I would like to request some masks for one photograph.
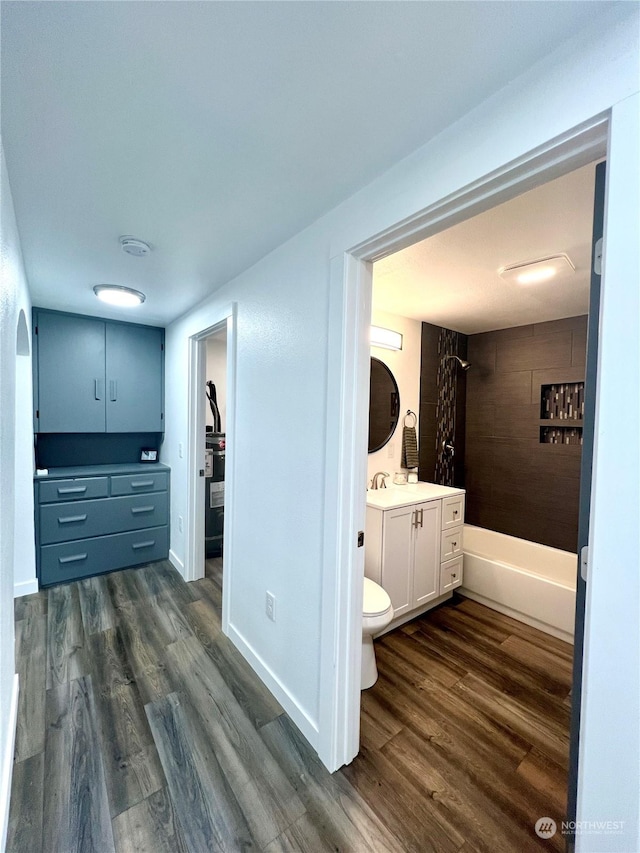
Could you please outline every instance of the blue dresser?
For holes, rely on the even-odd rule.
[[[162,464],[125,463],[48,469],[48,474],[34,477],[35,498],[36,560],[39,583],[42,587],[167,558],[169,547],[169,502],[170,468]]]

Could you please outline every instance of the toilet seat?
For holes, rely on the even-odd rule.
[[[391,601],[387,592],[379,585],[370,579],[365,577],[364,582],[363,607],[363,617],[373,617],[385,614],[391,606]]]

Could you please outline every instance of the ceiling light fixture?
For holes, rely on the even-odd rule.
[[[392,350],[402,350],[403,340],[402,334],[382,327],[370,326],[370,345]]]
[[[562,253],[527,262],[523,262],[502,267],[498,270],[498,274],[506,281],[512,282],[522,285],[538,284],[553,278],[565,276],[575,273],[575,266],[566,254]]]
[[[130,236],[121,236],[119,240],[122,250],[126,253],[135,257],[145,257],[151,253],[151,247],[148,243]]]
[[[109,284],[95,285],[93,289],[96,296],[103,301],[111,305],[122,307],[134,307],[139,305],[145,301],[146,297],[144,293],[127,287]]]

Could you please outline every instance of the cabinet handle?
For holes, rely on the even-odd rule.
[[[82,494],[86,492],[88,486],[79,486],[75,487],[58,487],[57,491],[59,495],[68,494]]]
[[[58,523],[63,524],[86,521],[87,517],[87,514],[83,514],[79,515],[73,516],[61,518],[63,517],[58,517]]]
[[[61,564],[65,564],[82,561],[87,559],[87,553],[82,553],[80,554],[58,558],[58,562]]]
[[[423,525],[423,514],[424,510],[422,507],[420,510],[420,526],[422,529]]]
[[[131,513],[135,515],[136,514],[145,513],[154,511],[155,507],[153,504],[149,506],[145,506],[141,507],[131,508]]]
[[[456,573],[452,573],[452,579],[454,579],[458,576],[457,575]]]
[[[103,396],[103,381],[99,379],[94,379],[94,396],[96,401],[102,400]]]
[[[155,540],[150,540],[139,543],[132,544],[132,550],[136,550],[144,548],[151,547],[155,544]]]
[[[417,509],[412,512],[412,527],[417,528],[418,526],[418,511]]]
[[[453,541],[452,543],[452,547],[455,548],[457,547],[457,541]]]
[[[110,401],[115,402],[117,399],[117,380],[110,380]]]
[[[131,481],[130,485],[133,488],[151,487],[155,484],[153,480],[145,480],[143,481]]]

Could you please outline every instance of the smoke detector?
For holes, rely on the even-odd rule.
[[[119,240],[122,250],[126,253],[135,257],[145,257],[151,253],[151,246],[147,243],[141,240],[128,236],[121,236]]]

